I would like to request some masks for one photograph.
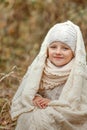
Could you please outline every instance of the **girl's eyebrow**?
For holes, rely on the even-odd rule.
[[[62,47],[71,48],[69,46],[63,45],[62,46]]]
[[[64,44],[60,45],[63,47],[70,48],[68,45]]]
[[[55,42],[54,44],[50,44],[49,46],[53,46],[56,45]]]
[[[68,45],[62,44],[61,47],[71,48],[68,46]],[[54,44],[50,44],[49,47],[53,46],[57,46],[55,43]]]

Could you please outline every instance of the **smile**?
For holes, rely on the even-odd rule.
[[[59,59],[63,59],[63,57],[55,57],[53,58]]]

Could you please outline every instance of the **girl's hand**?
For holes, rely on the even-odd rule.
[[[49,102],[50,102],[50,99],[44,98],[40,96],[35,96],[33,100],[34,105],[39,107],[40,108],[46,108],[47,107]]]

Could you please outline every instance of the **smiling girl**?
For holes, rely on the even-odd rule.
[[[29,67],[27,72],[24,77],[20,86],[12,101],[11,112],[12,120],[17,119],[17,123],[16,130],[87,130],[87,77],[86,72],[87,74],[86,61],[86,53],[82,36],[81,32],[78,26],[69,21],[66,22],[57,24],[52,27],[48,32],[42,44],[40,51],[38,55],[33,62]]]

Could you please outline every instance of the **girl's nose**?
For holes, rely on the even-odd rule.
[[[56,54],[61,54],[61,48],[57,48],[56,50]]]

